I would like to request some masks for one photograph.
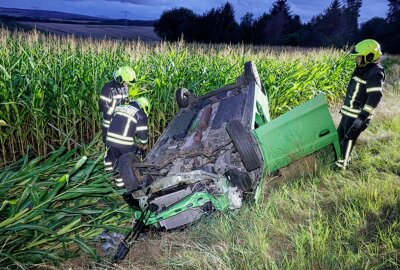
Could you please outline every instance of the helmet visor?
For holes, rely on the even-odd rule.
[[[136,80],[134,77],[131,81],[125,82],[129,85],[133,85],[136,81]]]
[[[355,55],[353,56],[362,55],[362,53],[361,53],[356,50],[356,47],[354,47],[354,48],[350,53],[350,55]]]

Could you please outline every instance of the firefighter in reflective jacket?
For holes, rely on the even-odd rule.
[[[107,142],[106,141],[106,135],[116,106],[127,103],[128,99],[128,85],[132,85],[136,79],[136,75],[132,68],[128,66],[124,66],[119,68],[113,72],[113,80],[105,84],[100,95],[99,106],[102,113],[102,135],[103,143]],[[107,149],[104,161],[105,170],[108,171],[112,170],[112,160],[115,159],[110,157],[112,157],[112,153]]]
[[[347,88],[347,92],[344,99],[344,103],[341,109],[342,118],[338,128],[338,134],[342,155],[342,159],[338,160],[337,165],[344,169],[348,164],[351,152],[359,136],[368,126],[373,115],[375,109],[378,105],[382,96],[382,89],[385,78],[384,70],[379,61],[382,54],[379,43],[371,39],[367,39],[358,43],[350,54],[355,56],[355,60],[357,65],[353,73]]]
[[[116,107],[107,132],[105,144],[109,147],[109,151],[107,153],[108,159],[111,160],[111,164],[106,164],[106,170],[115,170],[115,179],[117,187],[121,188],[125,187],[122,180],[116,169],[119,157],[124,154],[130,152],[137,153],[139,149],[143,149],[147,145],[148,139],[147,117],[150,110],[150,104],[147,98],[143,97],[140,97],[136,100],[132,100],[128,103],[130,104],[120,105]],[[141,145],[137,147],[136,142]]]
[[[136,79],[136,75],[133,69],[128,66],[123,66],[116,70],[113,74],[114,79],[106,84],[104,86],[100,95],[99,106],[102,113],[102,129],[103,141],[105,144],[106,134],[112,117],[116,106],[120,105],[128,100],[128,85],[132,85]]]

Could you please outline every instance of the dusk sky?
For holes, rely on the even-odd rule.
[[[165,0],[43,0],[39,1],[23,0],[0,0],[0,7],[35,9],[40,9],[57,11],[110,18],[125,18],[125,11],[128,11],[127,15],[128,19],[149,20],[159,18],[163,10],[170,9],[176,7],[187,7],[200,14],[214,7],[219,7],[227,1],[225,0],[175,0],[171,1]],[[303,22],[307,22],[315,15],[320,13],[328,7],[332,0],[289,0],[292,13],[300,16]],[[239,21],[242,16],[247,12],[251,12],[257,17],[264,12],[269,10],[274,0],[231,0],[236,12],[236,20]],[[388,9],[387,4],[388,0],[363,0],[363,4],[361,11],[360,22],[364,22],[375,16],[385,17]]]

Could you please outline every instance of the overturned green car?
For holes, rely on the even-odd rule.
[[[176,100],[180,109],[157,142],[141,163],[134,154],[127,154],[121,157],[119,163],[119,170],[128,191],[125,195],[126,202],[136,210],[137,228],[149,225],[168,230],[188,224],[215,210],[221,211],[240,208],[244,197],[250,195],[260,195],[262,179],[277,172],[282,168],[302,158],[324,149],[329,149],[335,159],[340,157],[340,148],[335,127],[323,95],[319,95],[275,119],[271,120],[266,92],[260,80],[256,67],[251,61],[244,65],[244,72],[234,83],[215,90],[205,95],[197,97],[184,88],[176,90]],[[122,245],[129,246],[126,240]]]

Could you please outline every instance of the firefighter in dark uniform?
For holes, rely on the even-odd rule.
[[[105,144],[109,147],[108,154],[112,164],[112,168],[116,171],[119,157],[124,154],[132,152],[137,154],[139,149],[145,149],[148,141],[148,129],[147,124],[148,118],[148,114],[150,110],[150,103],[148,99],[144,97],[140,97],[135,100],[131,100],[129,104],[121,105],[116,107],[107,132]],[[124,184],[122,179],[117,172],[114,178],[117,187],[123,188]]]
[[[100,95],[99,106],[102,113],[102,137],[104,144],[106,141],[106,135],[116,106],[123,104],[124,102],[127,103],[128,99],[128,85],[132,85],[136,79],[136,75],[134,71],[131,67],[127,66],[123,66],[116,70],[113,74],[114,79],[106,84],[104,86]],[[112,171],[112,162],[110,158],[111,154],[107,152],[104,161],[105,171]]]
[[[378,105],[381,99],[383,86],[385,78],[384,70],[379,61],[382,54],[379,43],[371,39],[367,39],[358,43],[350,54],[354,56],[357,65],[353,73],[347,88],[347,92],[344,99],[344,103],[341,109],[342,118],[337,130],[342,154],[342,158],[336,164],[344,170],[348,164],[351,152],[359,136],[368,126],[373,115],[375,109]]]

